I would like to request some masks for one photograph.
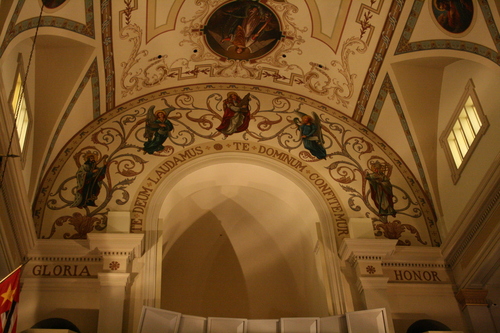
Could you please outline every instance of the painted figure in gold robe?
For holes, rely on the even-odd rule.
[[[243,99],[235,92],[229,92],[227,95],[227,98],[223,103],[224,112],[221,123],[217,130],[226,136],[226,137],[232,134],[245,131],[248,127],[250,120],[250,112],[249,108],[250,94],[245,95]]]
[[[366,180],[368,180],[370,187],[371,197],[378,211],[378,215],[383,216],[396,216],[396,211],[394,208],[394,197],[390,180],[387,174],[388,166],[379,161],[370,162],[370,169],[373,173],[367,172],[365,176]]]
[[[77,185],[75,194],[75,198],[71,206],[72,207],[84,208],[90,206],[97,206],[95,202],[98,197],[102,185],[102,181],[105,177],[107,168],[106,161],[108,156],[104,155],[102,159],[97,162],[97,154],[88,151],[84,156],[85,161],[79,168],[76,175],[77,181]]]

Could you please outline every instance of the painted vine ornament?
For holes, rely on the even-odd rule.
[[[416,228],[410,224],[403,224],[400,220],[394,219],[393,221],[389,221],[386,219],[373,218],[375,233],[376,236],[383,236],[389,239],[398,239],[397,245],[404,245],[408,246],[413,244],[408,239],[404,240],[400,239],[403,233],[407,231],[414,235],[418,242],[424,245],[428,245],[426,241],[422,240],[421,236],[417,228]]]
[[[418,202],[403,188],[392,184],[389,179],[393,167],[383,158],[373,154],[374,150],[373,144],[358,136],[348,136],[349,131],[340,123],[331,122],[323,116],[322,123],[326,128],[323,132],[335,140],[334,146],[339,146],[338,150],[328,154],[334,161],[327,166],[331,176],[350,196],[348,204],[352,211],[361,211],[363,207],[367,208],[366,216],[372,218],[376,235],[391,239],[399,239],[403,233],[407,230],[414,234],[419,243],[426,244],[422,239],[417,228],[409,224],[403,224],[398,220],[390,221],[389,216],[395,217],[398,213],[415,219],[422,217],[422,210]],[[368,171],[361,163],[363,155],[371,155],[367,161]],[[411,241],[405,239],[405,242],[399,242],[399,245],[411,245]],[[361,181],[361,189],[357,178],[358,174]]]
[[[95,120],[96,128],[79,143],[73,154],[71,176],[58,181],[49,195],[45,205],[48,210],[54,212],[53,226],[40,237],[86,238],[88,232],[97,232],[106,230],[108,209],[127,210],[131,206],[130,197],[138,191],[137,187],[154,167],[173,156],[195,157],[208,153],[223,152],[236,142],[243,144],[262,143],[286,151],[304,166],[311,163],[324,170],[324,177],[348,194],[347,206],[353,214],[362,214],[373,219],[375,232],[381,237],[395,239],[406,238],[401,244],[410,245],[414,242],[407,237],[411,234],[420,243],[425,244],[421,231],[412,221],[424,221],[421,205],[408,189],[408,185],[391,182],[393,176],[392,167],[376,146],[359,132],[336,117],[300,101],[290,99],[278,95],[262,104],[262,93],[229,89],[225,91],[180,93],[145,102],[134,108],[126,109],[106,121]],[[92,204],[75,205],[75,199],[80,188],[77,174],[87,160],[98,162],[92,170],[99,170],[99,192]],[[297,115],[310,117],[318,127],[322,146],[322,156],[306,144],[302,127],[311,119],[298,121]],[[376,187],[370,187],[370,179],[376,171],[383,179],[393,192],[391,209],[381,202],[381,197],[373,196]],[[155,139],[155,134],[162,126],[154,127],[151,123],[153,117],[165,123],[167,119],[170,123],[166,137],[157,136],[158,149],[151,153],[144,148]],[[228,99],[245,109],[228,128],[236,129],[224,134],[221,130],[226,116],[230,125],[234,115],[228,118]],[[390,214],[381,213],[381,207]],[[229,136],[236,141],[229,142]],[[58,217],[56,211],[62,213]]]
[[[356,90],[355,81],[357,74],[352,72],[349,60],[356,55],[364,54],[368,48],[368,43],[363,40],[363,36],[350,36],[343,41],[338,59],[333,59],[324,64],[309,63],[310,67],[290,61],[288,55],[300,55],[304,53],[302,46],[307,42],[302,35],[309,33],[307,27],[298,26],[295,15],[300,11],[297,6],[285,0],[237,0],[233,1],[217,0],[200,0],[195,2],[199,9],[190,17],[180,17],[177,24],[183,36],[179,46],[190,52],[190,56],[174,57],[168,52],[158,55],[151,55],[144,37],[145,33],[138,24],[132,23],[132,7],[129,1],[125,10],[125,24],[119,32],[120,39],[127,42],[130,54],[121,63],[122,70],[119,79],[122,98],[127,98],[145,89],[158,88],[167,81],[197,79],[201,76],[216,78],[230,78],[259,80],[272,79],[273,83],[288,86],[300,85],[304,87],[311,93],[317,96],[324,96],[345,108],[349,107]],[[371,25],[366,21],[362,31],[366,31]]]

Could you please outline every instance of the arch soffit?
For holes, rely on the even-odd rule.
[[[313,207],[317,214],[319,221],[312,222],[321,222],[323,232],[335,233],[337,242],[348,236],[346,213],[340,202],[326,180],[319,176],[319,172],[310,166],[303,169],[300,164],[291,165],[282,161],[277,155],[286,153],[270,146],[261,145],[255,154],[248,151],[227,151],[209,154],[193,158],[176,168],[166,177],[162,178],[151,192],[143,189],[150,189],[151,177],[156,177],[155,169],[143,182],[139,188],[144,190],[138,192],[135,198],[135,202],[140,204],[132,208],[132,228],[139,218],[143,218],[144,224],[141,230],[154,230],[157,226],[157,220],[161,215],[164,201],[170,192],[180,181],[194,172],[206,167],[231,163],[238,163],[254,165],[278,173],[290,181],[310,199],[302,204],[307,208]],[[325,188],[326,184],[331,191],[326,196],[320,188]],[[141,208],[143,203],[142,199],[149,201],[143,212]],[[336,209],[337,217],[331,214]],[[316,180],[322,186],[315,185]]]
[[[310,179],[310,175],[320,175],[310,164],[302,170],[300,165],[285,162],[276,155],[277,148],[262,145],[258,147],[265,147],[267,151],[240,150],[224,149],[221,145],[225,142],[214,142],[214,147],[218,146],[221,151],[192,158],[176,167],[158,183],[156,188],[151,192],[143,190],[152,184],[147,178],[142,182],[143,197],[139,191],[133,200],[137,203],[142,198],[150,201],[145,209],[143,214],[132,211],[137,207],[142,207],[142,203],[134,207],[131,212],[133,229],[134,225],[134,217],[144,217],[143,233],[156,235],[156,231],[162,232],[162,222],[164,227],[170,221],[159,221],[158,218],[168,214],[162,214],[167,198],[178,184],[198,170],[214,166],[223,168],[225,164],[248,164],[266,169],[273,173],[277,173],[287,179],[296,187],[297,191],[301,191],[306,199],[293,207],[299,210],[303,209],[307,210],[314,209],[315,213],[308,216],[295,216],[293,222],[300,221],[302,232],[307,231],[311,238],[312,246],[317,239],[327,250],[325,254],[327,263],[335,263],[335,256],[343,238],[349,237],[347,226],[347,218],[341,202],[337,200],[330,185],[320,177],[314,177],[315,180],[319,180],[333,193],[326,194],[321,190],[324,186],[318,186]],[[276,194],[264,189],[262,193],[270,195],[285,204],[289,204],[289,200],[282,198],[288,194],[296,197],[296,193],[281,193],[282,197],[278,198]],[[174,234],[169,233],[174,243],[187,226],[182,226],[180,232],[177,225],[170,225],[171,230],[175,230]],[[331,264],[326,264],[328,269],[339,274]],[[236,253],[240,253],[241,249],[239,244],[235,244]],[[150,248],[153,244],[147,241],[146,248]],[[153,171],[148,175],[155,177],[157,173]],[[279,236],[276,234],[266,234],[273,238]],[[206,188],[196,187],[200,191],[205,191]],[[320,231],[313,224],[319,223]],[[280,150],[279,154],[288,154]],[[165,251],[165,242],[162,247]],[[236,142],[242,145],[246,143]],[[339,212],[333,212],[336,208]],[[180,198],[181,202],[185,197]],[[162,164],[158,165],[160,169]]]

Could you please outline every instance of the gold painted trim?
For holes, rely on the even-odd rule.
[[[152,39],[161,34],[175,29],[176,21],[179,10],[183,4],[185,0],[175,0],[170,9],[167,19],[166,23],[155,27],[156,22],[154,18],[156,11],[156,4],[157,0],[147,0],[147,16],[146,43],[149,43]]]
[[[312,37],[322,41],[326,44],[336,53],[338,49],[340,43],[340,39],[343,33],[345,27],[345,23],[352,4],[352,0],[342,0],[340,7],[333,30],[333,32],[330,36],[326,34],[322,31],[321,24],[321,17],[319,9],[316,4],[316,0],[305,0],[310,12],[312,24]]]

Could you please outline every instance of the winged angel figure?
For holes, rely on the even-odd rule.
[[[319,159],[326,159],[327,154],[324,145],[324,141],[321,129],[321,123],[318,115],[314,111],[312,116],[308,115],[298,111],[294,111],[300,116],[300,120],[298,117],[294,118],[295,123],[299,129],[301,134],[301,138],[305,148],[309,150],[312,155]]]
[[[146,117],[146,121],[144,137],[148,140],[144,144],[144,151],[149,154],[153,154],[156,152],[162,151],[164,148],[163,144],[168,137],[170,132],[173,128],[173,124],[171,122],[168,118],[169,113],[177,109],[167,104],[168,108],[160,110],[154,112],[155,107],[154,105],[149,108]]]
[[[249,50],[250,54],[254,53],[265,47],[277,39],[275,38],[265,38],[265,33],[268,29],[272,29],[271,24],[272,17],[267,13],[263,12],[259,6],[254,5],[243,6],[244,14],[236,12],[232,13],[225,13],[229,16],[226,20],[226,28],[222,35],[214,31],[209,31],[212,36],[224,50],[229,50],[233,48],[235,52],[239,54],[244,52],[245,50]]]

